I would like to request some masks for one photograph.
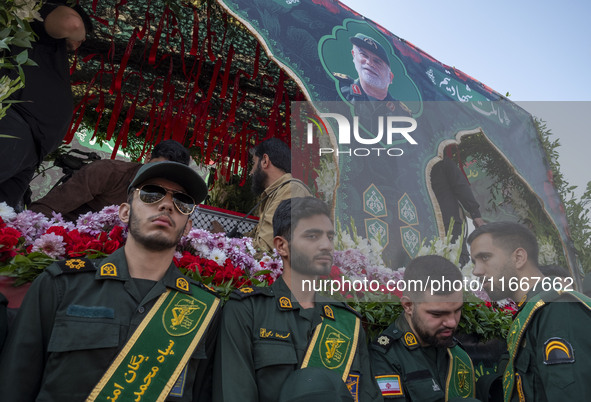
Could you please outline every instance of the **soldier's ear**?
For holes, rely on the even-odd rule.
[[[122,222],[128,224],[129,222],[130,212],[131,208],[130,204],[126,203],[124,203],[120,205],[119,210],[119,217]]]
[[[402,306],[406,314],[412,315],[413,309],[413,303],[409,297],[407,296],[402,296],[400,300]]]
[[[514,249],[513,255],[512,255],[515,266],[515,268],[519,270],[520,269],[526,265],[528,259],[528,255],[526,250],[520,247],[515,250]]]
[[[390,73],[390,84],[392,84],[394,76],[394,75],[391,71]]]
[[[285,238],[281,236],[275,236],[273,240],[273,243],[274,247],[279,255],[284,258],[288,258],[289,256],[289,243],[286,238]]]

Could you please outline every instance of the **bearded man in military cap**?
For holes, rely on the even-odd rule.
[[[387,111],[391,113],[397,111],[397,114],[410,115],[410,110],[402,103],[394,99],[389,92],[389,87],[392,83],[395,75],[392,73],[388,56],[383,46],[373,38],[363,34],[359,33],[349,39],[353,45],[351,53],[356,70],[358,74],[358,78],[354,79],[346,74],[334,73],[334,75],[339,81],[339,85],[342,96],[348,101],[354,104],[361,101],[385,101]]]

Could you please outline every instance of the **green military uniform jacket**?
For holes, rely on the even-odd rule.
[[[302,309],[294,298],[292,299],[291,292],[281,276],[270,288],[251,288],[243,293],[235,292],[224,308],[216,352],[214,368],[214,401],[222,402],[276,402],[279,398],[281,387],[289,375],[300,367],[315,328],[322,320],[324,306],[329,304],[334,308],[348,309],[345,303],[330,301],[316,303],[314,308]],[[360,329],[358,348],[351,367],[351,372],[359,381],[352,386],[356,388],[359,401],[382,401],[381,397],[371,375],[364,331]]]
[[[445,394],[449,368],[449,356],[447,348],[421,347],[416,336],[411,329],[403,314],[370,344],[370,359],[373,373],[377,380],[385,400],[393,399],[400,400],[424,402],[447,401]],[[470,361],[470,366],[462,365],[458,373],[452,373],[450,380],[461,386],[468,393],[468,388],[474,391],[473,376],[473,368]],[[451,348],[460,348],[457,344]],[[466,400],[476,400],[471,397]]]
[[[51,265],[34,281],[25,298],[10,331],[0,362],[0,399],[7,401],[44,401],[77,402],[84,401],[104,374],[112,361],[157,300],[167,289],[181,290],[176,285],[178,278],[185,278],[172,263],[164,276],[159,282],[145,281],[144,297],[136,284],[141,282],[130,278],[123,247],[103,260],[95,260],[94,264],[89,260],[75,259],[66,261],[69,265],[56,263]],[[197,347],[190,360],[181,385],[182,397],[169,396],[167,400],[174,401],[211,400],[211,377],[208,357],[212,356],[215,345],[216,318],[205,337]],[[191,286],[202,286],[190,280]]]
[[[389,115],[404,116],[410,116],[412,111],[403,103],[397,100],[388,92],[385,98],[381,100],[372,97],[365,93],[361,84],[359,78],[355,79],[345,74],[337,73],[333,74],[339,81],[339,87],[342,98],[356,106],[356,114],[361,118],[363,113],[370,113],[370,116],[385,116]],[[368,109],[357,109],[360,104]]]
[[[510,401],[533,401],[537,402],[554,401],[585,401],[591,394],[591,334],[591,312],[588,307],[565,292],[561,295],[553,291],[548,292],[530,291],[527,296],[527,303],[540,292],[545,304],[527,317],[524,313],[526,304],[522,303],[514,319],[529,322],[523,333],[514,363],[515,381]],[[499,371],[503,370],[507,363],[499,364]],[[501,386],[502,375],[498,374],[499,380],[496,385]],[[502,390],[496,390],[495,395],[503,396]],[[508,343],[516,339],[509,334]]]
[[[281,201],[296,197],[306,197],[312,195],[304,183],[299,180],[293,178],[291,174],[286,173],[264,190],[261,196],[263,200],[259,208],[259,221],[254,230],[246,235],[253,237],[253,246],[258,249],[268,252],[272,252],[274,248],[273,241],[273,228],[272,221],[274,213]]]

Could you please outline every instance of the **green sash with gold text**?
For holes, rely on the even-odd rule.
[[[467,398],[468,397],[475,397],[475,378],[473,365],[471,360],[467,353],[458,346],[451,348],[447,348],[449,356],[449,362],[448,373],[446,383],[446,401],[455,397]]]
[[[310,367],[323,367],[338,372],[344,381],[346,381],[357,349],[360,326],[360,320],[354,313],[338,308],[333,309],[327,305],[324,308],[325,316],[322,322],[316,328],[307,350],[301,368]]]
[[[203,336],[219,306],[220,300],[215,295],[195,286],[190,286],[191,296],[171,289],[160,296],[153,307],[123,348],[87,399],[87,401],[164,401],[170,392]]]

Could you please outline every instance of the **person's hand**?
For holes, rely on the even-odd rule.
[[[486,222],[481,218],[474,218],[473,221],[474,226],[477,228],[486,224]]]
[[[213,220],[211,223],[210,230],[211,233],[221,233],[225,232],[224,226],[220,224],[217,220]]]

